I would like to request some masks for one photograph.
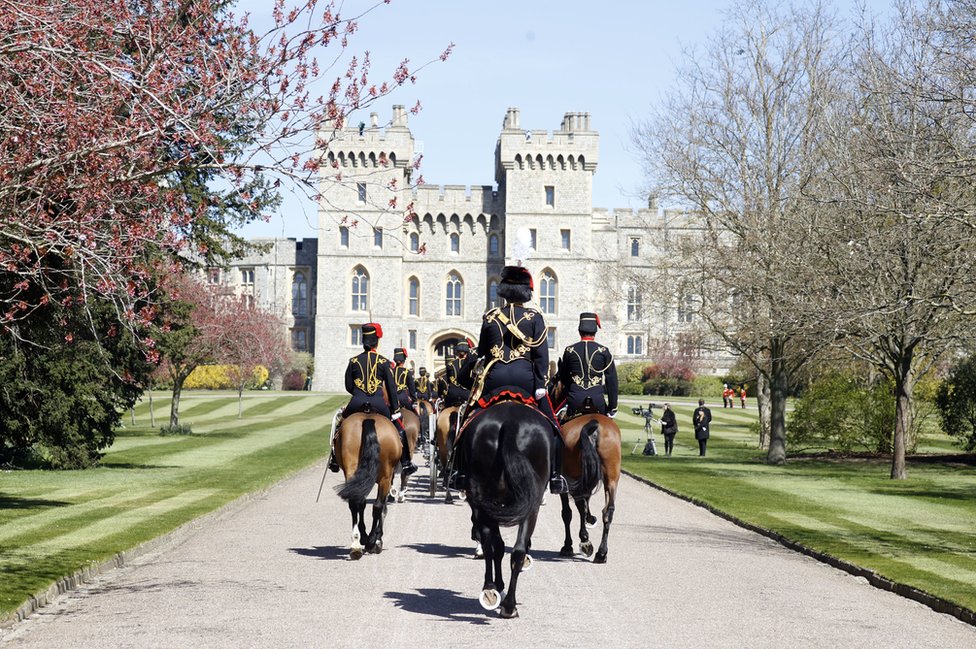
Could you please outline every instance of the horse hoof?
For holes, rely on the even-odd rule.
[[[403,503],[405,500],[405,492],[401,492],[397,495],[396,499],[396,503]]]
[[[498,608],[502,598],[500,593],[494,589],[484,589],[479,597],[479,604],[486,610],[492,611]]]
[[[363,548],[352,548],[348,557],[352,560],[359,560],[363,555]]]
[[[574,556],[574,552],[572,546],[563,546],[560,551],[560,556],[566,557],[570,557]]]
[[[534,561],[530,555],[526,554],[523,561],[522,572],[527,572],[531,570],[534,564]]]
[[[519,616],[516,606],[511,609],[512,610],[508,610],[502,607],[499,612],[502,618],[509,619],[518,618]]]
[[[580,544],[580,551],[584,556],[588,557],[593,554],[594,548],[592,542],[587,541]]]
[[[607,562],[607,554],[600,552],[593,558],[593,563],[603,564]]]
[[[372,546],[367,550],[372,554],[381,554],[383,546],[382,541],[378,541]]]

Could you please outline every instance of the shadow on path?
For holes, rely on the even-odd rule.
[[[465,558],[483,562],[482,558],[474,559],[474,542],[469,546],[451,546],[433,543],[422,543],[406,544],[401,546],[415,551],[422,554],[436,556],[440,558]],[[558,551],[544,550],[533,548],[529,553],[534,560],[556,561],[569,559],[560,555]],[[512,549],[506,545],[506,555]]]
[[[466,597],[455,591],[444,589],[430,588],[432,589],[418,589],[416,593],[387,592],[383,595],[394,602],[395,606],[409,612],[435,616],[446,620],[481,625],[489,624],[487,614],[474,597]]]
[[[310,548],[288,548],[289,551],[302,556],[310,557],[322,560],[349,560],[349,547],[329,546],[315,546]]]

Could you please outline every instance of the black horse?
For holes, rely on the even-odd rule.
[[[535,408],[516,401],[504,401],[491,406],[471,418],[459,440],[468,476],[467,501],[471,508],[475,532],[484,550],[485,576],[483,591],[479,599],[483,607],[489,610],[500,609],[500,616],[507,618],[517,617],[516,588],[519,574],[531,559],[527,557],[540,506],[548,483],[553,439],[551,426],[545,416]],[[517,538],[511,553],[510,587],[506,595],[501,566],[506,549],[499,527],[518,526]]]

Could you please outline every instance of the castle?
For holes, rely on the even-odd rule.
[[[478,337],[483,313],[498,302],[496,291],[503,265],[521,262],[535,278],[534,304],[543,312],[549,331],[550,358],[554,361],[577,337],[579,312],[597,311],[603,324],[598,336],[620,362],[647,359],[652,345],[679,337],[691,327],[691,311],[683,311],[671,296],[648,295],[647,284],[626,279],[648,274],[661,253],[654,242],[696,228],[687,213],[649,209],[609,211],[592,207],[592,180],[599,161],[599,133],[591,128],[589,113],[566,113],[558,131],[523,130],[517,108],[508,108],[495,149],[495,185],[412,185],[416,150],[404,107],[394,106],[392,120],[382,128],[374,112],[370,123],[337,128],[323,156],[318,239],[275,239],[268,253],[241,260],[222,279],[263,305],[283,311],[295,350],[314,352],[313,390],[342,391],[347,359],[361,351],[359,325],[373,320],[383,325],[380,352],[391,358],[394,346],[408,349],[408,361],[436,373],[458,340]]]

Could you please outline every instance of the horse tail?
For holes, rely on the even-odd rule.
[[[501,526],[514,526],[525,520],[540,503],[542,495],[540,485],[545,483],[526,454],[518,449],[516,445],[517,441],[514,435],[506,435],[503,428],[499,442],[503,469],[503,479],[506,491],[504,502],[491,499],[478,505],[494,520]],[[547,447],[545,453],[550,453]]]
[[[379,464],[379,453],[380,449],[374,420],[370,418],[363,419],[359,460],[356,472],[338,489],[338,494],[342,499],[356,503],[364,502],[376,481]]]
[[[458,420],[458,411],[452,411],[449,416],[449,423],[447,439],[449,449],[454,444],[457,432]]]
[[[579,478],[572,492],[579,495],[590,494],[596,489],[602,479],[602,466],[597,449],[590,437],[599,429],[599,421],[594,418],[589,421],[583,426],[579,436],[581,469]]]

